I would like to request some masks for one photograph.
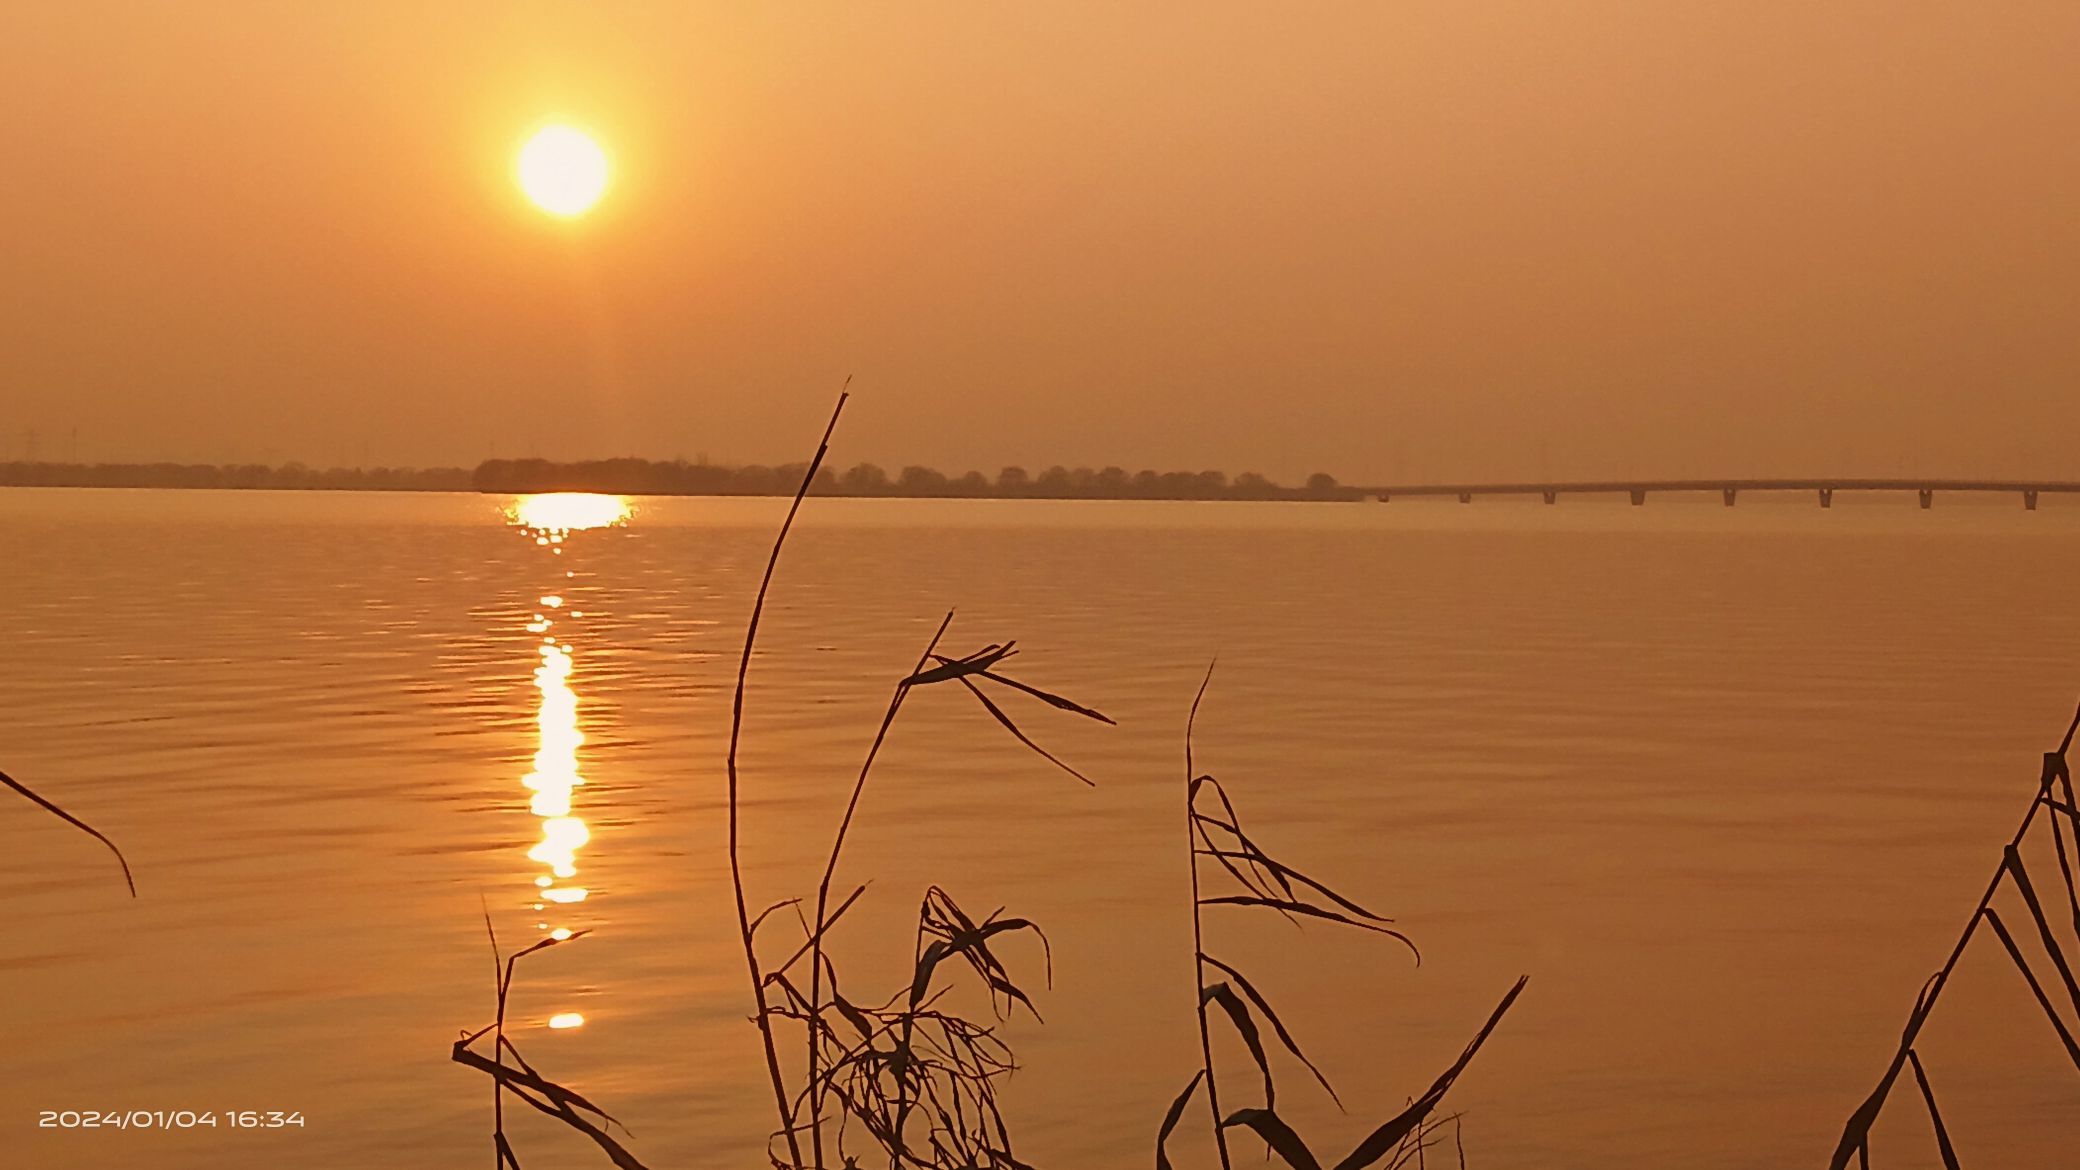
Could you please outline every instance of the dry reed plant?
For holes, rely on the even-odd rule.
[[[1870,1132],[1902,1072],[1911,1069],[1929,1119],[1936,1150],[1947,1170],[1957,1170],[1961,1165],[1916,1044],[1954,970],[1983,923],[2007,954],[2075,1068],[2080,1072],[2080,984],[2067,948],[2080,946],[2080,888],[2076,888],[2075,870],[2080,868],[2080,813],[2067,756],[2080,723],[2078,712],[2057,749],[2044,754],[2038,784],[2020,824],[2007,844],[1988,884],[1941,968],[1922,986],[1906,1021],[1898,1046],[1873,1092],[1851,1113],[1829,1163],[1831,1170],[1844,1170],[1852,1158],[1867,1169],[1870,1157]],[[2048,911],[2021,853],[2042,810],[2065,902],[2056,916],[2070,919],[2071,932]],[[2043,980],[1994,903],[2006,891],[2025,908],[2041,954],[2055,972],[2074,1020],[2070,1020],[2046,991]]]
[[[1384,918],[1266,851],[1249,833],[1226,788],[1214,776],[1198,772],[1192,753],[1196,718],[1212,675],[1211,667],[1192,704],[1185,735],[1185,808],[1193,926],[1195,1004],[1202,1065],[1168,1108],[1157,1133],[1155,1157],[1156,1170],[1172,1170],[1166,1146],[1193,1098],[1203,1088],[1210,1130],[1222,1170],[1232,1170],[1229,1130],[1250,1130],[1293,1170],[1322,1170],[1322,1163],[1307,1143],[1277,1111],[1277,1076],[1264,1039],[1265,1025],[1282,1048],[1303,1066],[1340,1109],[1343,1105],[1325,1074],[1306,1056],[1265,995],[1239,969],[1207,952],[1204,916],[1209,907],[1272,909],[1297,926],[1304,919],[1365,931],[1396,940],[1416,955],[1415,945]],[[1433,1117],[1444,1096],[1521,993],[1528,979],[1520,977],[1455,1061],[1422,1094],[1367,1135],[1333,1170],[1359,1170],[1381,1164],[1391,1168],[1421,1161],[1447,1120]],[[1213,1055],[1209,1007],[1216,1007],[1249,1053],[1261,1079],[1261,1103],[1224,1113]],[[1225,877],[1230,892],[1213,892],[1212,879]],[[1212,875],[1202,875],[1202,858],[1219,867]]]

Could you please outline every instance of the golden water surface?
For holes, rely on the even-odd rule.
[[[1098,782],[1088,789],[1023,750],[958,690],[920,690],[882,755],[839,880],[872,884],[831,942],[849,985],[878,998],[906,979],[917,898],[936,881],[978,914],[1002,905],[1047,927],[1054,957],[1047,991],[1036,947],[1007,943],[1047,1021],[1006,1026],[1022,1062],[1005,1099],[1027,1162],[1067,1170],[1149,1165],[1160,1112],[1197,1064],[1181,802],[1183,715],[1208,660],[1219,655],[1196,746],[1266,844],[1398,922],[1424,953],[1250,915],[1208,917],[1220,953],[1253,971],[1351,1110],[1282,1078],[1280,1109],[1338,1153],[1431,1080],[1520,972],[1531,986],[1452,1094],[1471,1167],[1737,1168],[1819,1164],[1889,1056],[1908,1008],[1976,900],[2080,691],[2080,508],[1742,502],[1740,506],[1291,505],[811,500],[780,574],[746,712],[744,859],[755,907],[807,894],[882,704],[949,607],[955,651],[1018,638],[1017,676],[1106,711],[1117,728],[1018,706],[1025,730]],[[134,902],[102,850],[22,802],[0,803],[10,924],[0,951],[10,1037],[0,1051],[8,1166],[441,1170],[488,1161],[489,1084],[447,1053],[494,1010],[486,909],[507,953],[550,932],[591,933],[523,960],[508,1029],[533,1064],[614,1111],[653,1168],[757,1167],[770,1119],[727,882],[722,760],[741,625],[784,500],[524,501],[472,496],[13,490],[0,492],[0,766],[111,834],[138,872]],[[1921,1047],[1966,1165],[2058,1166],[2080,1121],[2080,1080],[2005,959],[1973,952]],[[300,1110],[302,1128],[178,1132],[38,1129],[38,1110]],[[527,1166],[605,1165],[582,1139],[509,1105],[512,1136]],[[1908,1088],[1878,1127],[1880,1165],[1936,1165],[1926,1117]],[[1174,1149],[1180,1167],[1209,1164],[1203,1132],[1188,1127]],[[1221,1053],[1240,1096],[1251,1081],[1239,1049]]]

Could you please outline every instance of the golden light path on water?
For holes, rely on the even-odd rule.
[[[526,629],[541,637],[533,677],[537,693],[537,747],[523,784],[530,792],[529,809],[540,821],[540,836],[526,856],[547,871],[534,878],[537,914],[553,905],[569,908],[585,901],[590,891],[577,881],[579,851],[591,840],[588,828],[575,809],[577,790],[585,784],[578,757],[585,740],[579,717],[579,699],[571,684],[576,656],[570,641],[556,635],[559,615],[572,622],[583,614],[566,610],[563,594],[545,591]],[[570,533],[624,524],[631,511],[622,497],[584,493],[554,493],[522,497],[507,511],[508,520],[536,545],[559,557]],[[585,1023],[579,1012],[553,1014],[548,1023],[552,1029],[572,1029]],[[536,927],[558,941],[572,937],[572,928],[542,919]],[[568,583],[576,574],[566,568],[560,578]]]

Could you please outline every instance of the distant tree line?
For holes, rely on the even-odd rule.
[[[474,468],[313,468],[299,463],[219,465],[166,463],[106,464],[0,461],[0,486],[397,491],[474,491],[503,494],[578,491],[634,495],[791,495],[798,485],[806,465],[742,466],[622,458],[561,464],[541,459],[489,460]],[[1283,486],[1255,473],[1196,472],[1050,467],[1034,475],[1020,466],[1005,467],[992,478],[974,470],[954,477],[924,466],[908,466],[893,475],[880,466],[864,462],[845,470],[821,469],[811,491],[818,495],[863,497],[1210,500],[1353,500],[1362,494],[1319,472],[1297,487]]]
[[[33,462],[0,462],[0,486],[193,488],[198,489],[267,489],[393,491],[471,491],[471,472],[462,468],[312,468],[296,462],[275,466],[257,464],[225,465],[161,463],[123,464],[92,464]]]
[[[1302,487],[1284,487],[1255,472],[1230,477],[1219,471],[1198,472],[1050,467],[1034,475],[1021,466],[1004,467],[994,478],[973,470],[954,476],[923,466],[906,466],[894,475],[876,464],[860,463],[846,470],[820,469],[811,491],[815,495],[864,497],[1218,500],[1351,500],[1362,494],[1322,472],[1311,476]],[[677,460],[665,462],[625,458],[562,464],[540,459],[490,460],[478,465],[472,478],[477,491],[517,495],[557,490],[637,495],[787,495],[796,490],[806,466],[802,464],[726,466]]]

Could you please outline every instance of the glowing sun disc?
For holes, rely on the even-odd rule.
[[[538,208],[557,217],[572,218],[588,212],[604,194],[610,176],[606,153],[589,135],[572,127],[560,124],[543,127],[522,146],[516,162],[516,178],[523,192]]]

